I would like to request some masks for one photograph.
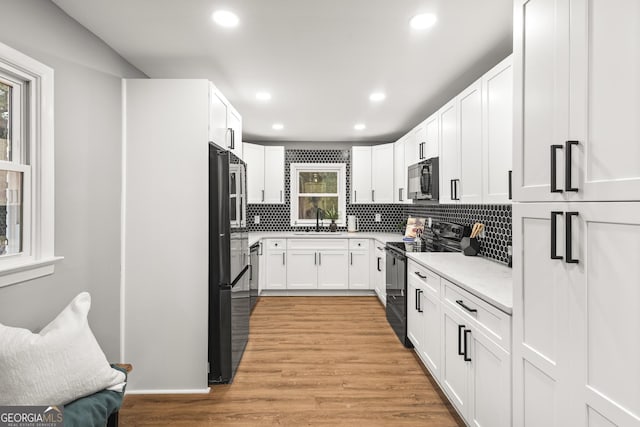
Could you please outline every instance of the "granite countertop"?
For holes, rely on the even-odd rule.
[[[461,253],[449,253],[435,252],[433,253],[407,253],[408,258],[429,269],[504,312],[508,314],[512,314],[513,298],[513,288],[512,269],[504,265],[480,256],[465,256]]]
[[[312,231],[308,232],[289,232],[284,231],[280,232],[249,232],[249,247],[262,239],[285,238],[289,239],[294,238],[319,238],[342,239],[374,239],[383,243],[391,241],[402,241],[403,234],[397,233],[369,232],[354,232],[352,233],[346,232],[326,233],[328,232],[316,233]]]

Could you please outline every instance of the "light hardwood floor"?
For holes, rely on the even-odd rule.
[[[252,314],[250,339],[233,384],[213,387],[209,395],[127,395],[120,416],[121,426],[153,425],[192,426],[264,426],[273,425],[296,426],[463,426],[422,366],[412,350],[406,349],[399,342],[386,320],[384,309],[375,297],[262,297]]]

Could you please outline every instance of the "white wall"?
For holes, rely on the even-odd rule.
[[[0,323],[38,329],[50,321],[77,293],[86,290],[92,294],[93,303],[89,318],[90,324],[109,361],[119,361],[120,341],[120,205],[121,183],[121,77],[146,77],[141,72],[128,63],[99,39],[47,0],[0,0],[0,41],[28,55],[53,68],[55,72],[55,104],[56,254],[66,257],[57,267],[54,275],[0,289]]]

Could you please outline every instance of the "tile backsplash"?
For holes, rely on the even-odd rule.
[[[469,226],[478,221],[485,224],[485,237],[480,239],[482,255],[507,264],[507,246],[512,238],[512,216],[511,205],[431,204],[398,205],[390,204],[373,204],[367,205],[350,203],[351,167],[351,151],[347,149],[342,150],[313,150],[285,149],[285,204],[248,204],[247,209],[247,226],[250,231],[291,231],[304,229],[301,227],[291,227],[290,222],[290,163],[346,163],[347,215],[357,215],[361,231],[401,232],[400,223],[410,216],[431,217],[435,220],[454,222]],[[375,213],[381,214],[381,222],[375,222]],[[254,224],[254,216],[260,216],[260,224]],[[339,227],[340,231],[345,231],[347,227]]]

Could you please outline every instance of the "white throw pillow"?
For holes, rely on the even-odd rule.
[[[55,319],[36,334],[26,329],[11,327],[0,324],[0,405],[62,405],[125,381],[124,373],[111,368],[89,326],[87,318],[91,303],[91,297],[86,291],[78,295]]]

